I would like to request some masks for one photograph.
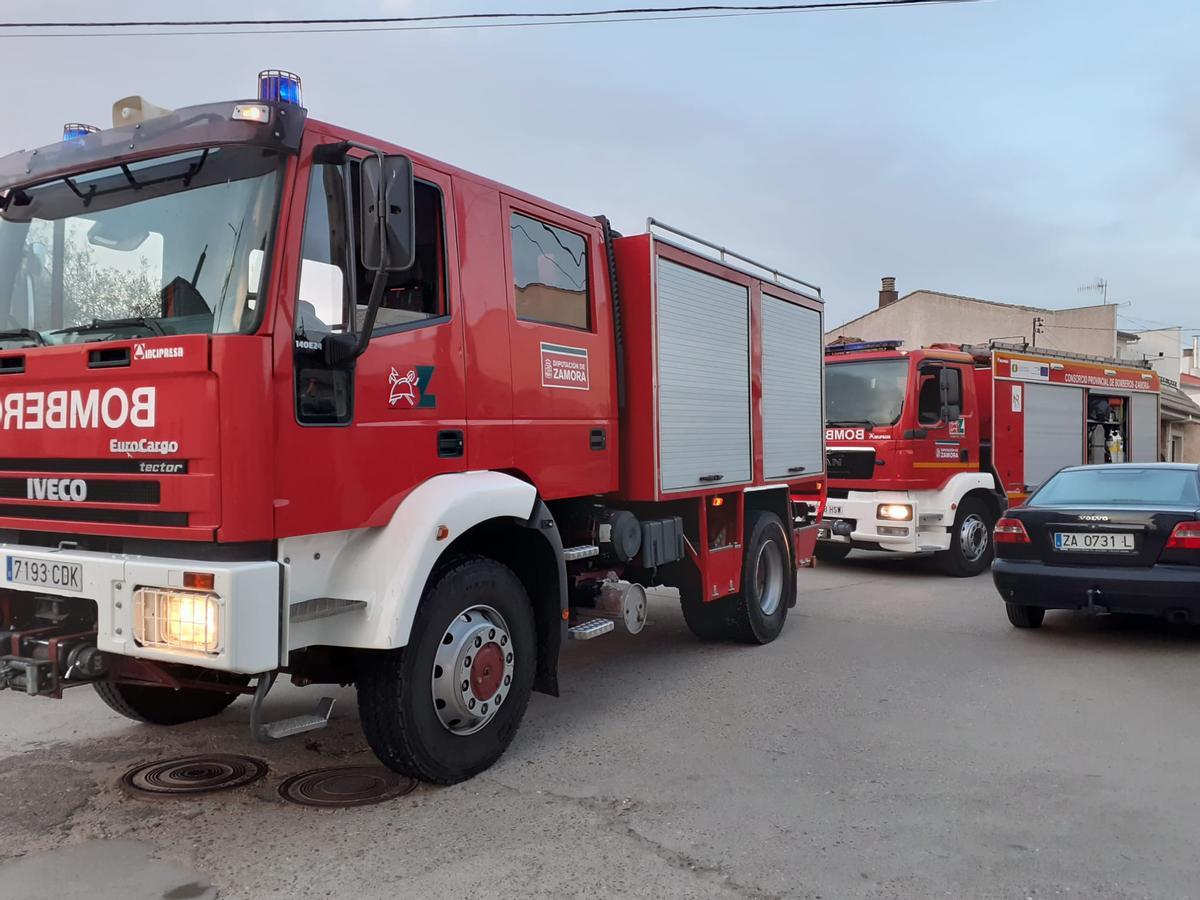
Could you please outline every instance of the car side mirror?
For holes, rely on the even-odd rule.
[[[947,368],[942,368],[939,373],[939,386],[942,415],[942,421],[952,422],[958,419],[961,415],[962,402],[958,370]]]
[[[363,267],[371,271],[394,271],[407,269],[412,266],[415,256],[415,226],[413,170],[411,160],[402,154],[387,155],[369,155],[361,161],[359,208],[361,212],[361,254]]]

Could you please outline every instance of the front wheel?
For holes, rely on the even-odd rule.
[[[515,734],[530,699],[536,666],[536,634],[531,601],[522,583],[509,567],[488,558],[470,557],[443,571],[427,589],[414,621],[409,645],[398,650],[365,652],[360,662],[357,686],[361,723],[368,742],[380,761],[397,772],[440,784],[453,784],[469,778],[488,768],[504,753]]]
[[[176,690],[168,687],[145,686],[103,681],[94,683],[94,689],[105,704],[118,713],[134,721],[163,726],[174,726],[219,715],[239,697],[238,689],[245,687],[249,679],[238,676],[229,680],[228,685],[236,692],[226,693],[218,689],[185,688]]]
[[[950,548],[937,554],[939,564],[943,572],[955,577],[973,577],[988,569],[994,557],[994,549],[992,541],[992,530],[995,525],[995,517],[986,503],[975,497],[967,497],[960,503],[951,532]]]
[[[818,560],[824,562],[839,562],[845,560],[852,548],[849,543],[844,543],[822,542],[818,541],[815,550],[815,555]]]

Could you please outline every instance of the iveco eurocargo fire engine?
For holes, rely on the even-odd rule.
[[[1058,468],[1085,463],[1157,461],[1160,381],[1147,365],[995,342],[983,348],[944,344],[905,350],[894,340],[829,345],[826,358],[829,499],[817,554],[824,559],[843,559],[852,547],[901,553],[933,552],[948,574],[970,577],[989,567],[993,554],[990,531],[1009,503],[1018,503]]]
[[[113,129],[69,126],[61,142],[0,160],[0,688],[46,697],[89,682],[110,706],[135,720],[168,725],[212,716],[249,693],[256,736],[267,740],[322,726],[332,701],[306,717],[266,722],[263,699],[280,672],[297,683],[355,684],[365,738],[386,765],[430,781],[452,783],[487,768],[511,741],[533,689],[556,695],[560,643],[646,624],[648,584],[678,586],[685,621],[700,638],[765,643],[777,638],[796,596],[796,570],[812,554],[825,467],[821,406],[822,304],[819,289],[651,220],[646,233],[620,238],[607,223],[305,115],[297,77],[266,71],[257,99],[164,111],[133,97],[115,104]]]

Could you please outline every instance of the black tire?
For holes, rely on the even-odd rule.
[[[732,630],[729,619],[732,608],[731,597],[705,603],[694,597],[685,596],[681,594],[681,607],[684,619],[690,631],[699,639],[705,641],[720,641],[729,639]]]
[[[835,543],[818,541],[815,550],[815,555],[818,560],[824,562],[840,562],[846,559],[852,548],[849,543]]]
[[[1006,602],[1006,610],[1009,621],[1015,628],[1030,629],[1037,628],[1042,625],[1045,614],[1044,608]]]
[[[752,644],[770,644],[781,632],[794,597],[795,576],[788,536],[779,518],[768,511],[752,511],[747,515],[742,576],[742,591],[737,595],[706,603],[699,602],[697,598],[683,595],[681,601],[685,621],[692,632],[703,641],[729,640]]]
[[[988,504],[976,497],[968,496],[960,503],[951,532],[950,549],[938,553],[936,557],[940,568],[944,573],[954,577],[972,577],[980,574],[989,568],[994,557],[994,548],[992,532],[995,526],[996,518]],[[975,540],[983,542],[978,545]]]
[[[447,785],[461,782],[490,767],[509,747],[528,705],[537,665],[537,647],[533,608],[524,586],[511,569],[494,560],[478,557],[461,558],[431,579],[417,612],[408,646],[397,650],[365,652],[360,658],[357,687],[361,723],[368,742],[380,761],[395,771],[430,782]],[[451,628],[478,627],[493,613],[499,614],[512,656],[511,681],[495,694],[503,701],[492,704],[491,715],[472,733],[457,733],[450,729],[459,719],[444,725],[442,715],[449,715],[444,700],[435,708],[434,690],[444,683],[437,679],[459,676],[436,664],[440,651],[455,644]],[[467,666],[464,685],[475,679],[468,642],[461,646]],[[486,607],[486,615],[475,612]]]
[[[116,712],[134,721],[161,726],[172,726],[209,718],[222,712],[236,700],[239,694],[199,689],[178,689],[106,682],[96,682],[93,687],[104,703]],[[238,679],[233,682],[238,687],[244,687],[250,679]]]

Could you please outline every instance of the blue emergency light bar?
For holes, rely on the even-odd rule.
[[[269,69],[259,72],[259,99],[266,102],[275,102],[302,106],[302,92],[300,76],[286,71]]]
[[[895,350],[902,346],[903,340],[882,340],[880,341],[867,341],[827,345],[824,352],[828,355],[843,354],[871,351],[890,351]]]
[[[62,141],[75,141],[80,140],[90,134],[97,133],[100,129],[91,125],[80,123],[67,123],[63,125]]]

